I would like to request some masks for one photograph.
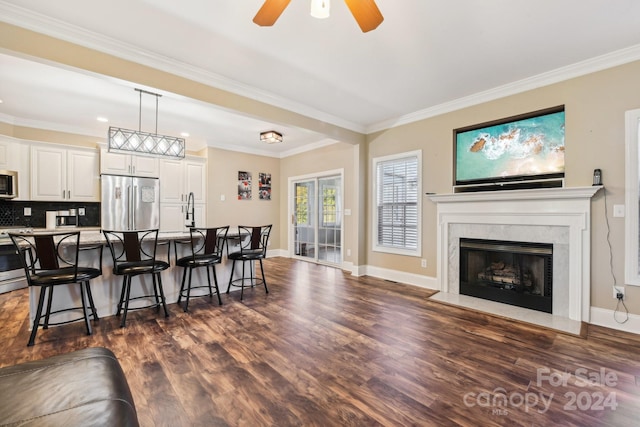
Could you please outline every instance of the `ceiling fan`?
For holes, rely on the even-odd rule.
[[[374,0],[344,0],[358,24],[363,32],[367,32],[377,28],[384,19]],[[266,0],[252,21],[260,26],[272,26],[276,21],[290,2],[290,0]],[[327,7],[329,2],[327,1]]]

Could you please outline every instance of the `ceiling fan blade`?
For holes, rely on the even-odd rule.
[[[344,0],[356,20],[362,31],[363,32],[368,32],[378,27],[382,23],[384,19],[374,0]]]
[[[290,2],[290,0],[265,0],[262,6],[253,19],[253,22],[260,26],[271,26],[274,24]]]

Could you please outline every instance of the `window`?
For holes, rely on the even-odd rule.
[[[419,223],[421,216],[421,188],[421,150],[374,159],[375,187],[374,191],[376,204],[374,212],[374,239],[373,250],[377,251],[416,256],[421,256],[420,233]]]

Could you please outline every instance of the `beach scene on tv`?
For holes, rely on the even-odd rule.
[[[493,179],[528,177],[564,172],[565,112],[561,111],[553,113],[478,129],[456,133],[456,183],[477,182]]]

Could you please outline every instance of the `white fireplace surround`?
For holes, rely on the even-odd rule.
[[[441,293],[459,295],[459,239],[463,237],[496,240],[523,241],[554,244],[552,316],[580,322],[589,322],[590,301],[590,222],[591,198],[601,187],[584,187],[517,190],[429,195],[430,199],[437,203],[437,283]],[[515,307],[503,305],[506,313]],[[518,310],[528,310],[517,307]]]

